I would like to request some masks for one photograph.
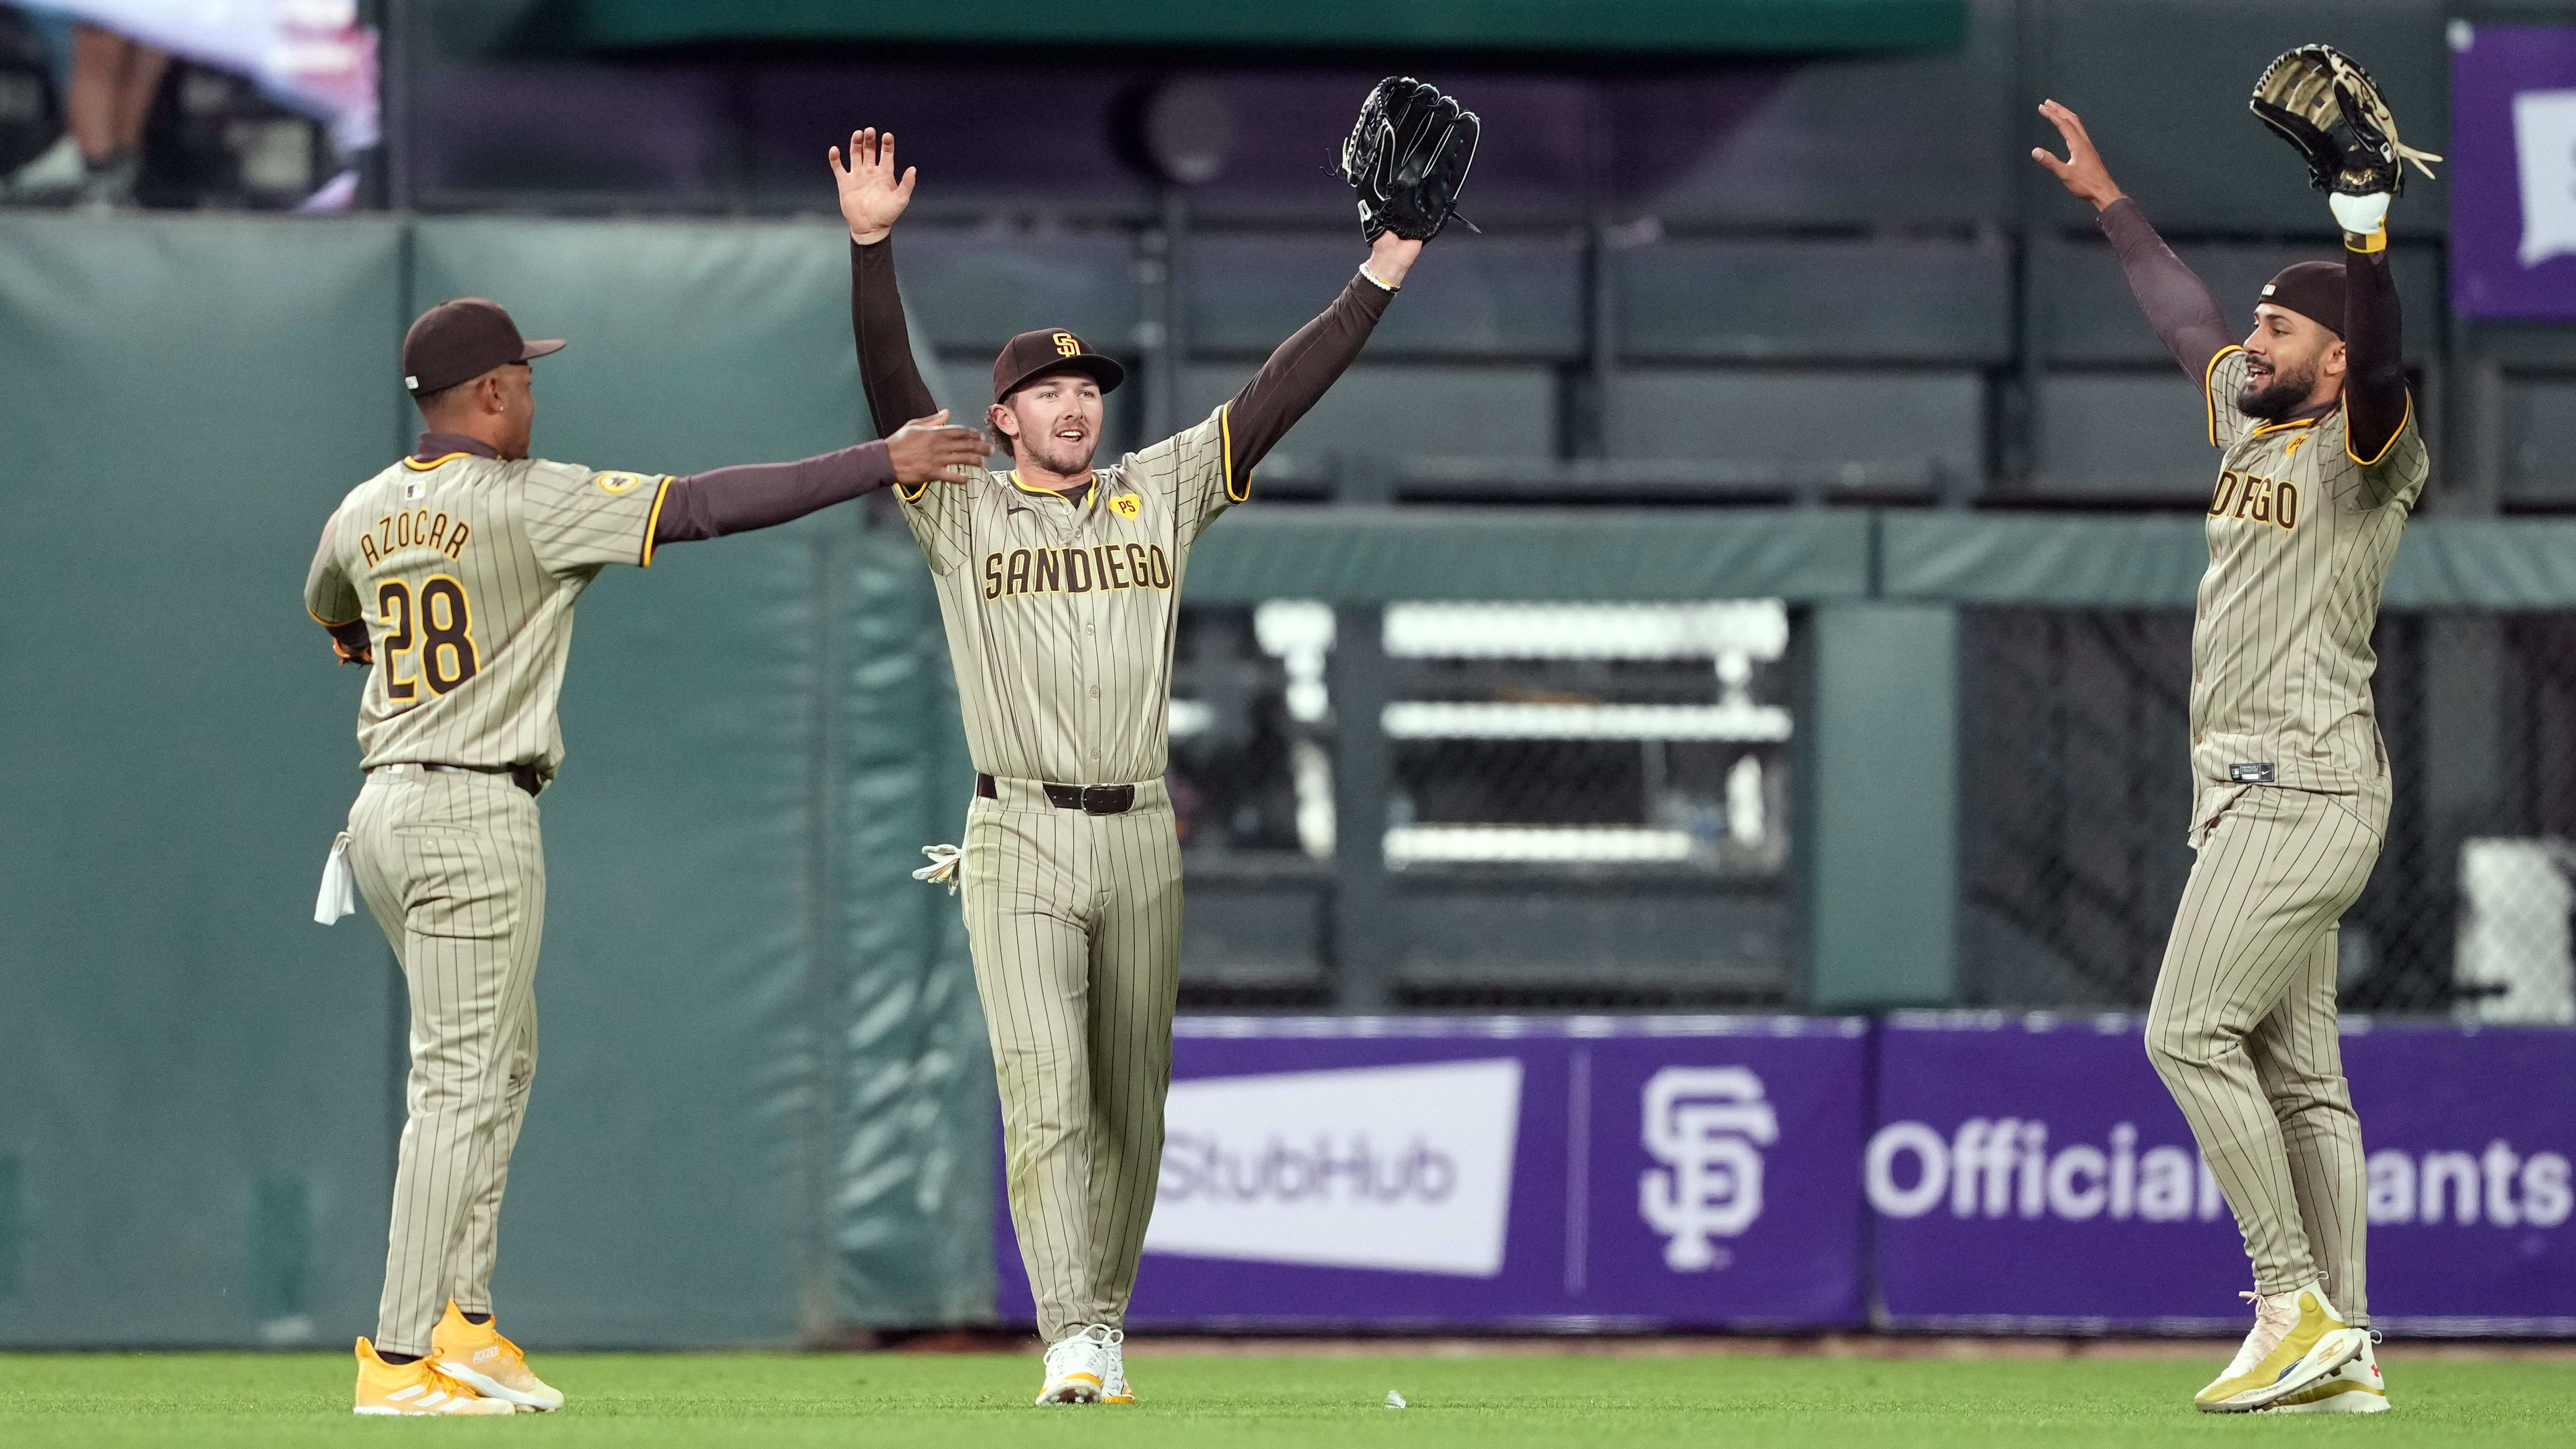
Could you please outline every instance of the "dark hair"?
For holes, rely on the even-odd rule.
[[[461,398],[467,390],[480,381],[480,374],[478,376],[433,392],[414,394],[412,398],[418,410],[425,417],[435,410],[445,406],[447,402]]]

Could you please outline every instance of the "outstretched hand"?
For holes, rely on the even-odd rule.
[[[894,166],[894,135],[869,128],[852,132],[849,143],[849,160],[845,166],[839,146],[830,148],[828,155],[837,186],[840,207],[854,240],[864,245],[885,239],[911,199],[918,168],[906,168],[898,178]]]
[[[2079,116],[2069,108],[2051,99],[2038,106],[2039,113],[2055,125],[2069,150],[2063,161],[2043,148],[2033,148],[2031,157],[2058,179],[2073,194],[2090,203],[2099,212],[2125,196],[2112,179]]]
[[[983,464],[989,454],[988,440],[980,430],[946,424],[948,409],[942,409],[926,417],[912,420],[885,440],[897,484],[914,488],[934,481],[962,484],[968,481],[972,469]]]

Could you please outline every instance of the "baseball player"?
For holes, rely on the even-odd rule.
[[[1163,773],[1179,595],[1193,543],[1225,509],[1250,497],[1251,470],[1356,357],[1423,246],[1388,231],[1330,308],[1286,340],[1238,395],[1187,430],[1097,467],[1104,397],[1125,371],[1070,330],[1046,327],[1014,337],[995,360],[988,429],[1014,466],[954,482],[898,486],[896,496],[935,580],[977,779],[960,862],[964,917],[995,1060],[1005,1135],[1009,1206],[1048,1346],[1039,1404],[1134,1401],[1123,1371],[1123,1326],[1159,1175],[1181,939],[1181,860]],[[849,166],[830,154],[853,244],[853,316],[862,382],[880,428],[930,398],[914,364],[895,279],[891,231],[912,196],[915,172],[895,172],[893,135],[854,132]]]
[[[358,1415],[457,1415],[557,1409],[564,1402],[494,1325],[489,1285],[497,1253],[497,1214],[537,1061],[534,985],[546,890],[536,802],[564,755],[556,711],[578,595],[609,564],[651,565],[657,546],[770,526],[890,484],[924,485],[984,459],[982,435],[930,412],[877,441],[795,463],[733,468],[677,479],[531,459],[532,361],[564,343],[525,340],[499,305],[471,297],[433,307],[413,324],[402,346],[402,373],[426,424],[415,451],[350,492],[326,524],[306,584],[307,611],[330,631],[341,660],[369,665],[357,726],[367,778],[338,843],[408,980],[411,1062],[376,1339],[356,1340]]]
[[[2032,156],[2095,209],[2141,307],[2169,353],[2205,391],[2208,437],[2222,457],[2206,514],[2210,561],[2198,593],[2189,717],[2196,796],[2187,837],[2197,853],[2153,993],[2145,1043],[2237,1217],[2254,1271],[2255,1324],[2234,1362],[2195,1397],[2200,1410],[2374,1411],[2387,1405],[2367,1327],[2365,1158],[2340,1058],[2335,994],[2338,920],[2362,891],[2380,851],[2391,803],[2390,772],[2373,710],[2371,634],[2385,578],[2429,467],[2403,374],[2399,309],[2385,254],[2388,195],[2333,197],[2347,239],[2342,260],[2291,265],[2263,288],[2250,333],[2233,341],[2219,304],[2114,183],[2075,112],[2051,100],[2039,108],[2065,139],[2066,159],[2035,149]]]

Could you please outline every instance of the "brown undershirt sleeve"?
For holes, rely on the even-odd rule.
[[[1302,415],[1306,414],[1355,359],[1392,299],[1393,292],[1356,273],[1333,304],[1284,342],[1233,400],[1228,420],[1234,476],[1244,478]]]
[[[2346,295],[2343,333],[2347,346],[2348,379],[2345,393],[2348,416],[2348,446],[2354,458],[2376,462],[2405,424],[2408,405],[2403,359],[2400,305],[2384,250],[2366,251],[2346,248]]]
[[[353,659],[362,658],[369,652],[371,645],[369,631],[366,621],[362,618],[335,625],[325,626],[330,635],[342,645]]]
[[[896,279],[890,238],[871,244],[852,243],[852,321],[862,388],[878,438],[887,437],[915,418],[929,416],[937,407],[916,365]],[[981,416],[963,421],[965,426],[981,426]]]
[[[890,485],[894,477],[886,443],[873,442],[794,462],[728,467],[670,481],[654,529],[656,544],[701,540],[773,526]]]
[[[2134,200],[2124,197],[2101,211],[2096,221],[2112,243],[2133,294],[2161,344],[2194,381],[2206,380],[2212,360],[2234,341],[2218,303],[2205,284],[2167,247]]]

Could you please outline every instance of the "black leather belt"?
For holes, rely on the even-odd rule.
[[[532,797],[539,795],[544,787],[544,782],[532,765],[522,764],[491,767],[467,766],[439,763],[418,762],[416,767],[424,771],[436,773],[470,773],[508,776],[512,782]]]
[[[1078,810],[1091,815],[1117,815],[1126,813],[1134,807],[1136,788],[1133,784],[1078,786],[1043,782],[1041,787],[1050,804],[1058,809]],[[985,799],[998,799],[996,783],[990,774],[978,773],[975,793]]]

